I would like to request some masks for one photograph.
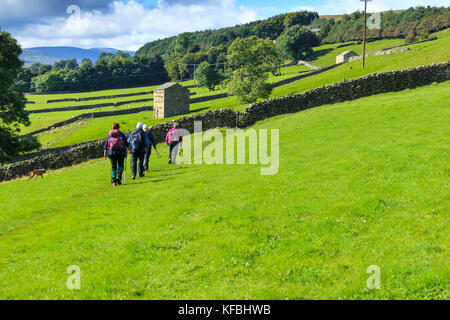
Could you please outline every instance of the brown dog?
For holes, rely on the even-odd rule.
[[[42,179],[43,178],[47,171],[44,169],[40,169],[38,170],[32,170],[29,174],[29,179],[27,180],[31,180],[34,177],[36,180],[40,175]]]

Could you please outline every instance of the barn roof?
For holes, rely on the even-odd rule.
[[[182,86],[175,82],[168,82],[159,87],[154,90],[162,90],[175,86],[179,86],[183,87]]]
[[[344,56],[351,53],[352,54],[357,55],[355,52],[351,51],[345,51],[340,54],[336,56]]]

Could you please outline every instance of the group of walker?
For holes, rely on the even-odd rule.
[[[128,151],[131,155],[131,177],[134,181],[138,173],[140,178],[144,177],[149,169],[149,162],[153,147],[159,158],[160,157],[155,139],[152,133],[146,124],[139,122],[134,131],[130,133],[128,139],[125,134],[120,131],[120,125],[117,123],[113,123],[112,129],[109,133],[104,146],[104,159],[110,158],[111,164],[111,182],[113,186],[122,185],[122,180],[126,182],[126,162]],[[167,132],[165,141],[169,148],[169,164],[175,164],[179,149],[182,144],[182,137],[179,133],[176,122],[173,127]]]

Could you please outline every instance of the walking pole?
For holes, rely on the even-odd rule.
[[[127,155],[125,157],[125,161],[124,176],[124,184],[126,184],[126,175],[127,169],[126,171],[127,167],[127,158],[128,152]]]
[[[132,170],[132,157],[130,153],[130,170]]]

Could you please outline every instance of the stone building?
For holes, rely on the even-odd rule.
[[[336,64],[349,62],[355,57],[359,57],[359,55],[352,51],[346,51],[336,56]]]
[[[158,119],[171,117],[179,115],[183,115],[190,112],[190,93],[188,89],[184,87],[177,83],[169,82],[154,90],[154,118],[158,118]]]

